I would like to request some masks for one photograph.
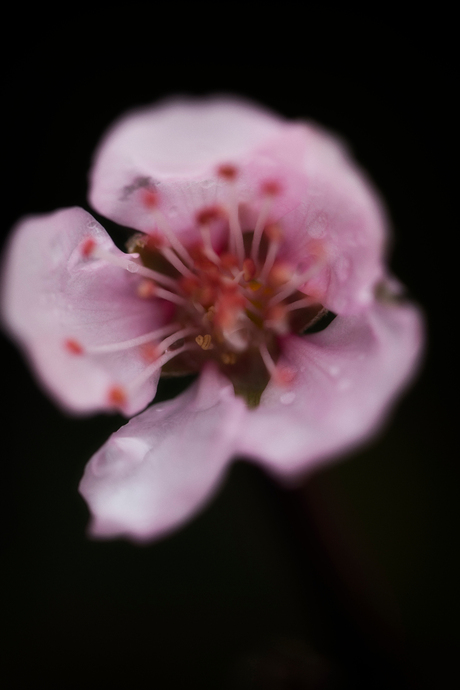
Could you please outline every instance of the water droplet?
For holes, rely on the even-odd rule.
[[[291,391],[292,392],[287,392],[281,395],[280,400],[280,402],[284,405],[288,405],[292,403],[295,399],[296,398],[296,394],[295,393]]]
[[[174,205],[170,207],[168,212],[169,216],[174,217],[176,217],[178,213],[178,209],[177,206]]]
[[[209,188],[214,184],[215,184],[215,181],[213,179],[209,179],[207,180],[203,180],[201,183],[202,188],[208,189]]]
[[[340,369],[338,366],[334,366],[334,365],[330,367],[329,370],[330,375],[335,377],[336,376],[340,373]]]

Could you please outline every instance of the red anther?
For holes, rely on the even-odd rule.
[[[199,225],[207,225],[219,219],[224,215],[223,211],[218,205],[214,206],[207,207],[197,212],[196,216],[196,220]]]
[[[79,355],[83,354],[84,350],[82,346],[77,340],[73,339],[68,339],[64,341],[64,346],[67,351],[73,355]]]
[[[243,274],[244,280],[248,281],[252,280],[255,276],[256,272],[256,266],[254,261],[250,258],[246,258],[243,262]]]
[[[235,180],[238,174],[238,170],[235,165],[229,164],[223,164],[218,167],[217,172],[220,177],[229,181]]]
[[[155,231],[151,233],[150,232],[145,241],[145,245],[148,250],[153,252],[161,249],[167,245],[166,241],[164,236],[159,233]]]
[[[115,385],[109,389],[107,396],[107,402],[112,406],[117,408],[123,406],[126,402],[126,394],[124,390],[121,386]]]
[[[269,273],[268,278],[268,282],[271,286],[276,288],[281,286],[288,282],[292,277],[294,273],[292,267],[288,264],[284,262],[280,261],[276,261],[272,267]]]
[[[284,365],[277,365],[273,375],[275,382],[282,386],[291,384],[294,379],[296,375],[296,371],[292,368],[288,366]]]
[[[141,352],[142,356],[147,363],[151,363],[158,359],[160,355],[159,351],[157,347],[154,343],[145,343],[141,348]]]
[[[277,181],[273,180],[268,180],[262,183],[261,190],[264,195],[271,196],[277,196],[281,191],[281,185]]]
[[[140,282],[137,288],[137,293],[139,297],[144,298],[149,298],[155,296],[156,288],[155,283],[151,280],[145,279]]]
[[[265,228],[265,233],[269,240],[279,243],[283,238],[283,234],[279,225],[275,224],[268,224]]]
[[[143,204],[146,208],[151,209],[155,208],[158,204],[158,194],[154,190],[147,188],[143,188],[141,191],[141,200]]]
[[[89,258],[93,252],[97,245],[96,241],[91,237],[89,237],[84,240],[83,241],[81,245],[81,253],[85,258]]]

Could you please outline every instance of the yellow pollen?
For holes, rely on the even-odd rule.
[[[235,364],[236,360],[236,354],[234,353],[223,353],[221,357],[223,363],[226,364]]]
[[[206,333],[203,337],[203,335],[198,335],[195,339],[196,343],[204,350],[208,350],[213,348],[213,346],[211,340],[211,335]]]

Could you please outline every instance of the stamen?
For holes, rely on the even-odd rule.
[[[169,262],[173,266],[184,276],[189,276],[193,275],[192,271],[183,263],[179,257],[175,254],[171,248],[167,247],[164,247],[160,250],[163,255]]]
[[[182,259],[188,266],[192,266],[193,262],[188,252],[172,230],[163,214],[157,209],[153,209],[153,214],[158,227],[168,240],[173,248]]]
[[[317,303],[318,300],[314,299],[311,297],[306,297],[301,299],[300,299],[286,305],[284,305],[286,311],[291,311],[302,308],[311,306],[312,304]]]
[[[251,258],[256,262],[258,256],[262,234],[271,209],[274,197],[281,191],[278,183],[269,181],[263,184],[262,191],[264,196],[255,228],[253,236],[251,252]]]
[[[197,345],[193,342],[188,342],[181,347],[175,350],[166,352],[144,370],[137,378],[133,380],[129,386],[128,391],[132,392],[137,388],[141,387],[154,373],[170,360],[186,351]]]
[[[183,297],[162,288],[155,286],[153,296],[164,299],[171,302],[181,306],[187,306],[188,304],[187,300]]]
[[[267,328],[269,328],[279,335],[286,335],[289,331],[289,322],[287,318],[287,313],[285,305],[279,304],[272,307],[267,311],[264,323]]]
[[[324,264],[324,261],[319,261],[301,274],[296,274],[287,282],[282,290],[272,297],[268,304],[270,306],[279,303],[292,294],[302,285],[312,278],[320,271]]]
[[[259,346],[259,350],[264,363],[272,379],[280,385],[287,385],[292,382],[296,374],[295,370],[285,365],[277,365],[272,358],[265,343],[261,343]]]
[[[243,266],[244,278],[247,282],[251,280],[255,277],[256,273],[256,269],[255,262],[250,258],[246,258],[243,263]]]
[[[127,398],[125,390],[121,386],[115,385],[109,389],[107,396],[107,400],[110,405],[119,410],[126,402]]]
[[[220,177],[228,181],[234,181],[238,174],[238,170],[234,165],[230,164],[223,164],[218,167],[217,172]]]
[[[188,266],[193,266],[193,262],[188,252],[172,230],[167,220],[158,207],[158,194],[156,191],[149,189],[142,189],[142,201],[145,207],[150,210],[160,230],[167,239],[172,247]]]
[[[263,361],[270,375],[270,376],[274,376],[276,369],[276,365],[269,352],[265,342],[259,343],[259,351]]]
[[[89,354],[102,354],[116,352],[132,348],[161,338],[179,327],[179,323],[170,323],[154,331],[125,341],[86,348],[85,352]]]
[[[89,237],[84,240],[80,246],[81,251],[82,255],[86,258],[89,258],[93,252],[97,245],[96,241],[91,237]]]
[[[92,238],[89,238],[83,242],[81,249],[83,256],[88,257],[92,257],[103,260],[109,264],[117,266],[135,274],[151,279],[168,287],[176,288],[177,284],[173,279],[163,274],[148,268],[127,257],[116,255],[109,251],[105,250],[98,246]]]
[[[204,335],[199,335],[195,338],[195,342],[204,350],[208,350],[213,348],[211,335],[208,333],[203,336]]]
[[[221,263],[220,258],[215,251],[212,245],[210,227],[210,223],[222,216],[222,210],[215,206],[203,209],[197,213],[196,218],[200,231],[204,248],[204,252],[208,259],[217,265]]]
[[[266,227],[266,233],[269,237],[269,246],[265,262],[260,274],[259,279],[264,282],[273,266],[280,246],[281,238],[281,234],[277,226],[272,225]]]
[[[218,168],[218,174],[227,181],[229,190],[228,216],[230,232],[230,249],[237,255],[239,266],[243,263],[245,253],[244,249],[243,234],[239,219],[239,206],[236,194],[236,187],[235,182],[237,175],[237,169],[229,165],[223,165]]]
[[[178,340],[179,340],[195,333],[196,333],[196,327],[187,327],[176,332],[166,338],[157,346],[159,354],[164,352],[172,345]]]
[[[80,355],[84,353],[84,349],[80,342],[74,339],[68,339],[64,341],[64,346],[65,348],[70,354],[75,355]]]

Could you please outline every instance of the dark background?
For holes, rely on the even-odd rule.
[[[221,90],[249,96],[288,117],[309,117],[344,135],[386,199],[395,231],[391,267],[427,313],[428,343],[426,361],[420,377],[397,406],[386,430],[365,449],[317,473],[297,492],[284,492],[253,466],[236,462],[219,496],[185,528],[152,546],[138,547],[122,541],[94,542],[86,539],[87,510],[76,489],[87,459],[124,420],[106,415],[81,420],[65,416],[38,390],[19,352],[7,341],[2,342],[4,560],[8,687],[36,687],[41,680],[58,687],[120,687],[128,683],[134,688],[312,689],[445,687],[458,664],[458,473],[454,439],[458,385],[454,382],[457,344],[452,331],[456,316],[454,201],[459,196],[452,179],[455,137],[453,106],[454,79],[447,18],[430,16],[409,22],[383,15],[376,19],[331,12],[302,26],[289,4],[251,26],[230,6],[223,6],[226,22],[213,18],[211,31],[203,30],[199,9],[184,18],[176,7],[169,16],[151,14],[149,6],[135,4],[102,17],[76,13],[71,19],[26,15],[6,27],[15,47],[4,50],[3,167],[6,173],[3,208],[4,237],[19,216],[74,205],[86,206],[86,177],[92,152],[107,125],[126,109],[172,93],[204,94]]]

